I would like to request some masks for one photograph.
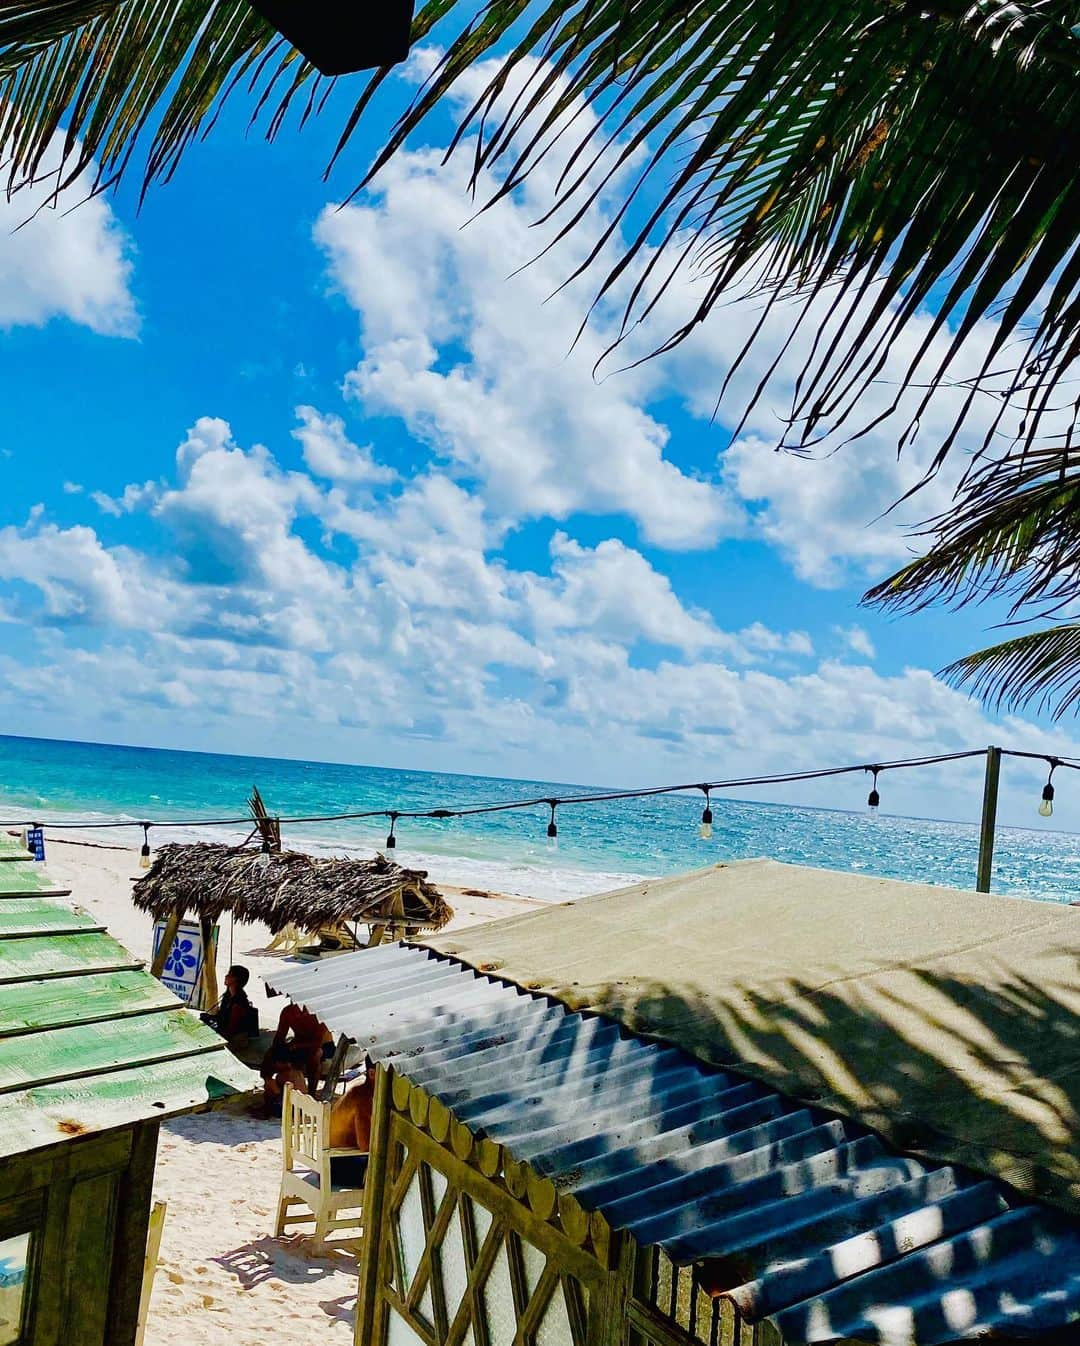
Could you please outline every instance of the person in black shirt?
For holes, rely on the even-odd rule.
[[[248,969],[238,964],[229,968],[225,976],[225,991],[215,1009],[201,1016],[204,1022],[210,1025],[224,1038],[229,1041],[241,1034],[250,1033],[253,1016],[253,1008],[245,990],[250,974]]]

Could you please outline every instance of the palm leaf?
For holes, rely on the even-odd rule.
[[[1069,623],[1017,637],[959,659],[941,671],[941,675],[958,687],[964,687],[999,709],[1015,709],[1033,704],[1057,718],[1080,703],[1080,625]]]
[[[919,611],[938,601],[955,606],[1005,595],[1011,599],[1011,617],[1036,604],[1055,606],[1070,601],[1080,589],[1080,453],[1054,445],[1007,457],[976,470],[962,486],[955,507],[927,524],[919,535],[935,538],[927,552],[869,590],[863,601],[896,611]]]
[[[930,469],[950,454],[988,380],[1015,345],[1002,399],[983,444],[1001,429],[1031,450],[1063,372],[1080,352],[1080,43],[1070,30],[1080,22],[1080,0],[933,0],[825,0],[808,6],[773,0],[487,0],[478,11],[461,0],[429,0],[414,20],[414,43],[435,29],[449,40],[435,70],[400,118],[371,170],[376,172],[450,95],[460,77],[497,51],[493,75],[462,121],[455,142],[474,132],[473,180],[495,173],[495,200],[557,154],[556,237],[579,233],[597,200],[618,193],[579,269],[595,272],[597,299],[624,305],[623,333],[650,315],[687,265],[707,281],[684,322],[655,342],[661,351],[683,339],[750,276],[764,295],[799,293],[805,317],[828,287],[828,323],[817,332],[789,408],[787,442],[801,447],[845,425],[855,438],[869,430],[859,402],[929,303],[935,314],[923,341],[906,359],[891,415],[913,383],[928,385],[912,427],[939,386],[954,377],[967,339],[980,319],[996,313],[995,335]],[[59,188],[96,160],[99,186],[115,181],[143,146],[143,185],[170,178],[191,142],[210,130],[225,100],[241,89],[270,137],[302,91],[304,119],[324,102],[325,82],[242,0],[0,0],[0,130],[12,191],[39,172],[57,129],[66,128]],[[334,156],[342,155],[385,75],[384,69],[359,91]],[[628,187],[619,178],[635,156],[644,161]],[[927,368],[933,341],[946,343]]]

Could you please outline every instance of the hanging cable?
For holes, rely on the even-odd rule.
[[[894,760],[868,767],[864,762],[833,767],[741,777],[702,783],[694,782],[627,790],[584,792],[553,799],[541,796],[454,807],[408,810],[389,810],[382,808],[358,811],[288,816],[275,820],[280,824],[292,826],[315,823],[357,821],[389,817],[392,823],[386,847],[395,847],[394,825],[398,819],[440,819],[463,818],[563,804],[585,805],[701,791],[706,792],[707,808],[711,813],[708,791],[743,789],[751,787],[806,782],[859,772],[875,772],[886,771],[918,768],[985,756],[985,748]],[[251,823],[250,815],[229,817],[155,819],[144,825],[158,828],[248,827]],[[60,819],[47,823],[54,830],[88,831],[142,826],[127,819]],[[1015,750],[1001,749],[1002,755],[1051,763],[1053,769],[1066,768],[1080,771],[1080,759]],[[25,827],[26,819],[0,821],[0,828]],[[269,857],[269,844],[264,847]]]
[[[555,799],[549,799],[545,801],[550,807],[550,819],[546,830],[546,834],[549,845],[555,846],[557,843],[558,829],[555,818],[555,812],[559,801]]]

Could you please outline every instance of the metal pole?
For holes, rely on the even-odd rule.
[[[990,892],[995,834],[1000,768],[1002,749],[991,744],[986,751],[986,763],[976,888],[980,892]]]

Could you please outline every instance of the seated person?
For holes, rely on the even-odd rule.
[[[201,1014],[202,1021],[215,1029],[219,1035],[229,1041],[249,1031],[254,1015],[254,1011],[245,989],[250,977],[249,969],[239,965],[232,965],[225,975],[225,991],[214,1010]]]
[[[282,1010],[274,1039],[260,1066],[260,1073],[267,1084],[268,1099],[271,1094],[270,1083],[287,1067],[293,1067],[303,1076],[305,1092],[316,1097],[323,1063],[334,1055],[334,1043],[328,1028],[312,1014],[291,1002]]]
[[[329,1143],[331,1148],[353,1148],[365,1151],[362,1155],[330,1156],[330,1175],[333,1186],[363,1188],[368,1165],[372,1111],[374,1094],[374,1069],[369,1063],[366,1076],[333,1101],[330,1114]]]

